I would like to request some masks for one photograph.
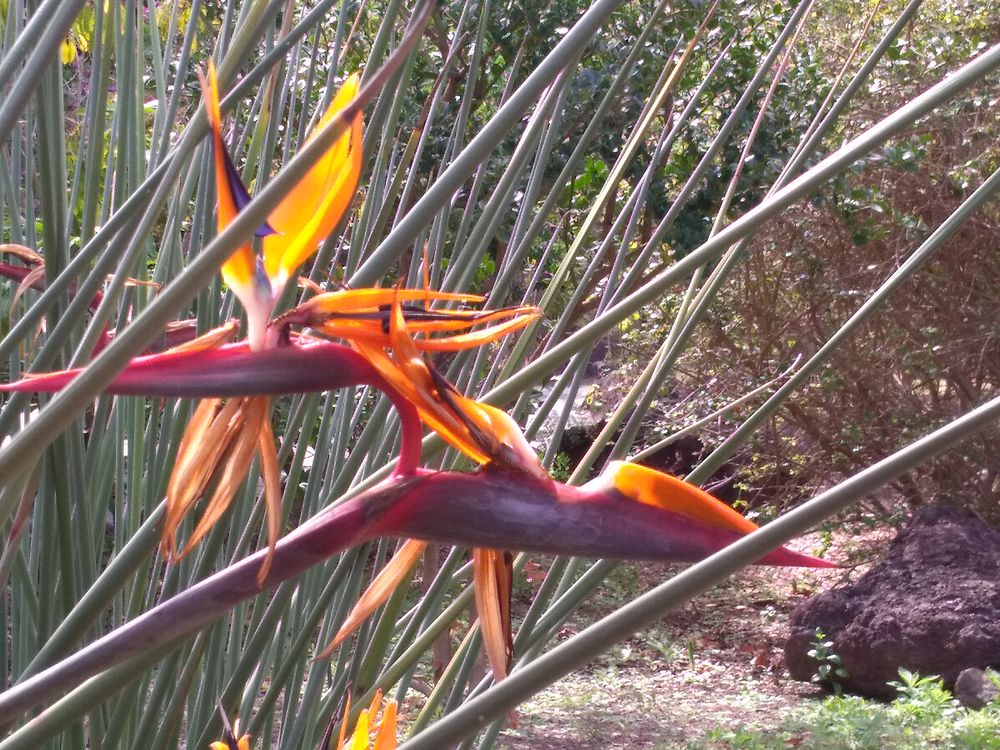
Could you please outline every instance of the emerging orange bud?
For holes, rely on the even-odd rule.
[[[251,736],[247,734],[240,735],[240,724],[239,719],[236,719],[231,728],[223,716],[223,720],[225,725],[224,736],[222,740],[212,742],[209,746],[210,750],[251,750]]]
[[[382,708],[383,698],[381,690],[377,690],[370,705],[360,713],[350,738],[347,738],[347,724],[350,711],[350,695],[344,708],[339,737],[335,740],[333,736],[333,723],[329,728],[321,746],[326,750],[394,750],[397,746],[396,726],[397,722],[397,703],[393,700],[388,700]],[[380,719],[378,712],[382,709]]]

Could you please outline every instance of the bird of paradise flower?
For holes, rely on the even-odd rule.
[[[434,293],[423,290],[346,290],[317,296],[305,305],[272,322],[274,305],[299,268],[341,220],[357,190],[362,160],[362,114],[357,113],[346,131],[281,201],[257,233],[262,238],[263,252],[257,255],[248,241],[221,265],[222,276],[246,309],[249,351],[271,350],[290,340],[292,322],[318,326],[324,332],[346,340],[362,352],[376,348],[384,337],[379,319],[389,300],[416,300],[481,301],[477,296]],[[267,515],[268,546],[272,553],[280,532],[280,475],[270,418],[270,396],[243,396],[226,400],[210,399],[200,402],[182,439],[178,459],[167,490],[164,549],[172,557],[177,557],[176,531],[184,516],[214,480],[215,490],[180,555],[188,553],[219,519],[247,474],[255,448],[260,458]],[[428,311],[421,314],[419,324],[425,332],[467,329],[476,324],[489,324],[485,330],[424,340],[424,347],[453,350],[480,345],[530,322],[535,312],[527,307],[483,313],[467,311]],[[210,63],[207,78],[201,78],[209,118],[218,198],[218,228],[223,231],[250,199],[224,143],[216,73]],[[355,74],[348,78],[317,125],[314,133],[332,121],[358,95],[359,77]],[[402,470],[415,465],[416,455],[404,450]],[[261,581],[268,573],[270,556],[260,570]]]
[[[407,289],[361,289],[321,294],[272,322],[273,307],[297,269],[341,220],[357,188],[361,164],[362,115],[356,114],[347,130],[283,199],[256,234],[262,239],[263,253],[257,254],[247,240],[222,264],[221,275],[245,308],[248,332],[246,341],[230,346],[221,346],[236,333],[234,326],[224,326],[148,361],[139,359],[122,375],[126,379],[142,370],[153,378],[143,381],[155,390],[153,372],[195,357],[203,362],[214,353],[230,357],[238,352],[274,354],[288,345],[336,360],[350,359],[346,352],[290,331],[291,325],[310,326],[325,335],[344,339],[375,368],[370,373],[353,357],[350,368],[339,371],[350,379],[343,384],[367,383],[382,388],[394,401],[402,416],[403,434],[398,474],[414,473],[419,456],[420,424],[401,403],[402,398],[417,406],[419,415],[453,444],[482,464],[515,453],[536,473],[541,473],[534,455],[510,418],[498,410],[464,399],[440,377],[435,387],[428,381],[420,350],[458,350],[490,342],[529,323],[538,313],[530,306],[487,311],[427,309],[430,302],[482,302],[482,296]],[[266,579],[280,530],[280,472],[270,419],[271,396],[234,394],[200,400],[184,432],[166,493],[167,501],[161,547],[168,559],[175,560],[189,553],[221,517],[250,470],[254,454],[259,455],[267,520],[268,553],[258,573],[259,582]],[[251,199],[224,144],[216,69],[210,62],[207,77],[200,76],[210,125],[218,202],[218,229],[224,230]],[[358,92],[359,78],[349,77],[316,127],[321,129],[346,108]],[[195,527],[179,550],[178,530],[185,516],[211,486],[213,490]],[[73,372],[28,379],[32,390],[68,380]],[[384,352],[391,339],[406,345],[402,369]],[[417,544],[406,546],[399,560],[411,559]],[[483,570],[489,557],[477,553],[477,570]],[[424,302],[423,309],[404,308],[404,302]],[[407,318],[421,338],[413,338],[405,327]],[[421,376],[417,388],[405,378]],[[439,403],[438,393],[448,394],[448,401]],[[465,401],[466,408],[445,408]],[[327,380],[327,388],[340,384]],[[445,335],[428,338],[434,331]]]
[[[258,585],[272,584],[293,574],[293,564],[271,572],[280,531],[280,474],[270,417],[271,397],[361,384],[379,388],[391,399],[401,419],[400,456],[393,475],[359,510],[353,503],[337,514],[342,532],[323,549],[326,554],[380,535],[411,537],[371,585],[324,654],[329,654],[394,588],[416,561],[428,540],[473,545],[475,593],[488,659],[497,679],[505,676],[511,656],[509,595],[512,581],[506,549],[637,559],[698,560],[757,527],[720,501],[684,481],[634,464],[615,462],[583,488],[561,485],[546,473],[515,422],[503,411],[460,394],[428,361],[425,353],[485,345],[526,325],[538,314],[533,308],[517,307],[488,311],[430,308],[433,303],[477,303],[483,297],[403,288],[344,290],[320,294],[275,318],[274,305],[298,269],[342,219],[356,191],[361,169],[362,116],[359,110],[340,137],[281,202],[258,231],[264,251],[257,255],[248,239],[222,266],[221,273],[246,310],[248,338],[228,344],[236,329],[226,326],[166,352],[135,358],[106,391],[111,394],[203,397],[186,429],[168,488],[162,547],[171,560],[188,552],[224,513],[257,452],[261,460],[269,546],[256,575]],[[250,198],[225,147],[215,71],[210,65],[203,87],[210,124],[219,205],[218,227],[224,230]],[[481,467],[475,474],[431,472],[418,466],[423,423]],[[10,391],[55,391],[80,374],[75,370],[30,377],[0,387]],[[212,496],[182,549],[178,552],[177,528],[198,499],[214,484]],[[339,117],[358,92],[357,76],[348,79],[321,120],[319,128]],[[760,562],[779,565],[830,566],[824,561],[779,548]]]

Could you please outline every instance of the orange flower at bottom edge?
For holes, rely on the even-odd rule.
[[[377,690],[370,705],[360,713],[351,736],[347,739],[347,733],[350,710],[350,696],[348,695],[344,709],[339,734],[335,741],[333,734],[337,722],[331,721],[321,746],[327,750],[394,750],[397,746],[397,703],[393,700],[386,701],[383,707],[383,696],[381,690]],[[378,716],[381,707],[381,717]]]
[[[223,739],[218,741],[213,741],[209,746],[209,750],[251,750],[251,736],[247,734],[240,735],[240,724],[239,719],[236,719],[231,728],[226,726]]]

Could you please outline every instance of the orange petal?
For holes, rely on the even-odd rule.
[[[397,302],[393,304],[391,312],[389,338],[393,353],[391,363],[395,365],[392,384],[403,386],[408,383],[408,391],[414,394],[413,402],[432,428],[455,447],[481,464],[489,463],[492,454],[488,445],[485,451],[482,441],[473,436],[461,413],[451,407],[440,387],[446,383],[437,383],[431,370],[409,334],[401,305]]]
[[[390,384],[415,406],[422,420],[448,443],[478,463],[484,465],[490,462],[491,456],[471,434],[467,426],[457,413],[449,409],[446,403],[439,398],[428,371],[421,372],[417,365],[404,369],[399,366],[398,355],[393,358],[388,357],[382,348],[354,341],[354,346]]]
[[[283,315],[279,322],[288,325],[310,326],[319,329],[327,336],[345,339],[349,341],[362,340],[385,346],[390,346],[389,329],[392,313],[391,306],[396,303],[424,301],[424,310],[403,308],[402,313],[410,339],[419,351],[454,351],[488,344],[526,326],[540,314],[536,307],[522,306],[483,311],[471,310],[429,309],[430,301],[482,302],[484,298],[477,295],[444,293],[410,289],[376,289],[344,290],[320,294]],[[420,335],[463,331],[455,335],[430,338]],[[469,329],[484,325],[488,327],[475,331]]]
[[[253,455],[259,444],[259,438],[264,422],[269,414],[269,400],[266,396],[235,399],[239,404],[241,423],[233,435],[225,455],[225,462],[214,491],[181,555],[187,555],[222,516],[228,508],[239,486],[246,478],[252,464]]]
[[[489,459],[467,436],[464,426],[440,404],[435,400],[430,390],[430,385],[427,378],[421,377],[417,380],[413,380],[414,372],[403,370],[393,358],[389,356],[381,346],[355,340],[351,342],[354,349],[362,355],[384,379],[417,409],[421,420],[437,432],[450,444],[480,463],[486,463]]]
[[[263,242],[265,271],[276,287],[280,288],[302,263],[316,251],[319,242],[331,232],[349,207],[356,190],[362,163],[362,115],[359,110],[346,131],[288,194],[269,217],[268,222],[278,233],[265,237]],[[355,73],[344,84],[310,137],[331,122],[357,95],[360,79]]]
[[[346,696],[338,742],[336,746],[337,750],[341,750],[344,746],[347,729],[347,723],[350,712],[351,700],[350,692],[348,689]]]
[[[239,326],[238,321],[230,321],[222,326],[211,330],[200,336],[172,348],[169,352],[198,351],[203,351],[216,348],[233,340],[238,332]],[[168,327],[168,332],[170,328],[171,323]]]
[[[223,741],[215,741],[209,744],[210,750],[233,750],[234,746],[238,750],[250,750],[251,736],[246,734],[236,740],[234,738]]]
[[[218,399],[205,399],[200,402],[185,431],[167,488],[167,504],[161,548],[168,559],[177,559],[176,532],[177,528],[192,505],[202,495],[222,456],[230,446],[233,436],[242,427],[243,419],[239,399],[231,399],[224,404]]]
[[[474,332],[433,338],[413,338],[413,345],[419,351],[459,351],[477,347],[495,341],[528,324],[532,318],[518,318]],[[363,341],[373,345],[386,346],[388,341],[381,319],[364,320],[345,318],[336,318],[314,327],[327,337],[343,339],[349,342]],[[418,321],[407,324],[409,329],[415,332],[434,332],[457,328],[468,328],[478,323],[462,321]]]
[[[383,696],[382,690],[377,687],[367,710],[370,717],[374,717],[377,715]]]
[[[404,542],[392,558],[378,574],[358,601],[332,641],[316,658],[321,659],[329,658],[335,649],[380,606],[384,603],[403,580],[413,569],[426,547],[426,542],[411,539]]]
[[[28,272],[21,281],[12,296],[9,310],[8,319],[12,321],[12,317],[16,308],[18,300],[26,291],[34,286],[34,284],[40,280],[44,280],[46,271],[44,264],[35,267]]]
[[[510,570],[511,560],[508,554],[500,550],[474,548],[473,553],[475,598],[485,650],[495,680],[499,681],[507,677],[512,650],[510,603],[512,576]]]
[[[259,432],[259,451],[264,487],[264,498],[266,511],[268,538],[268,553],[257,576],[258,584],[262,586],[270,570],[276,544],[281,532],[281,498],[280,469],[270,417],[270,399],[265,399],[267,403],[261,428]]]
[[[31,248],[22,245],[14,244],[0,244],[0,254],[5,254],[14,255],[30,265],[44,264],[44,257]]]
[[[368,710],[366,709],[361,712],[358,718],[349,748],[352,750],[369,750],[369,719]]]
[[[421,418],[447,442],[480,464],[494,463],[540,477],[547,476],[514,420],[500,410],[464,397],[428,364],[408,331],[408,325],[398,299],[391,307],[389,334],[392,357],[388,356],[382,347],[357,340],[353,341],[354,348],[366,358],[384,378],[417,408]]]
[[[416,333],[430,333],[462,330],[499,320],[503,322],[475,331],[434,339],[414,338],[415,344],[421,351],[454,351],[476,347],[494,342],[524,327],[537,318],[537,313],[531,308],[506,308],[500,310],[469,314],[456,313],[449,319],[423,321],[419,320],[407,321],[408,329]],[[521,312],[527,309],[531,312]]]
[[[601,484],[609,483],[619,492],[629,498],[650,505],[679,513],[712,526],[745,534],[755,531],[758,527],[732,508],[701,489],[678,478],[634,463],[616,461],[611,463],[606,471],[594,481]]]
[[[433,338],[410,336],[415,348],[420,351],[455,351],[473,348],[494,342],[527,325],[538,316],[535,308],[509,308],[483,312],[442,310],[419,313],[409,310],[403,311],[407,332],[411,334],[427,334],[467,330],[469,332]],[[382,316],[383,311],[365,313],[359,312],[334,317],[318,326],[326,335],[352,340],[358,338],[389,345],[385,328],[389,315]],[[498,321],[502,321],[476,331],[467,329]]]
[[[486,299],[479,295],[445,293],[411,289],[399,289],[365,288],[353,290],[339,290],[318,295],[300,306],[315,312],[318,321],[321,316],[370,310],[377,310],[381,307],[390,305],[397,299],[402,302],[411,301],[433,301],[482,302]]]
[[[215,175],[218,200],[218,214],[217,225],[220,232],[233,221],[238,211],[237,200],[230,182],[227,161],[228,156],[222,134],[222,126],[217,77],[213,61],[209,59],[207,82],[199,70],[199,77],[202,86],[206,109],[211,129]],[[249,243],[244,243],[222,264],[221,271],[223,278],[246,306],[253,303],[253,287],[256,265],[256,256]]]
[[[456,394],[455,398],[464,412],[477,426],[482,431],[487,431],[497,441],[498,446],[492,460],[508,468],[513,468],[543,479],[548,479],[548,474],[541,466],[535,451],[531,447],[517,423],[504,411],[490,405]]]
[[[397,705],[395,701],[389,700],[385,706],[373,750],[394,750],[397,746],[396,724],[397,712]]]

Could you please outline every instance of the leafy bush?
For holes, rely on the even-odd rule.
[[[958,705],[937,677],[922,677],[900,669],[900,680],[894,683],[900,695],[893,703],[884,704],[855,696],[833,696],[797,710],[773,731],[718,730],[708,733],[704,739],[689,745],[689,750],[783,750],[791,746],[804,750],[914,750],[954,748],[958,750],[995,750],[1000,747],[1000,699],[979,710],[971,710]]]
[[[981,86],[970,102],[943,110],[857,164],[853,170],[758,234],[732,283],[725,288],[680,365],[685,377],[677,383],[677,395],[696,394],[700,414],[713,410],[712,394],[743,391],[783,370],[797,356],[813,353],[969,193],[972,185],[1000,164],[996,85]],[[739,458],[744,496],[757,506],[770,503],[779,509],[858,470],[988,397],[1000,387],[1000,331],[997,327],[995,289],[1000,287],[1000,215],[995,202],[984,207],[937,251],[933,259],[891,296],[885,308],[845,342],[822,369],[757,434],[750,449]],[[916,84],[938,76],[951,61],[981,47],[995,35],[997,21],[976,4],[941,2],[927,4],[861,96],[866,116],[877,117],[900,105]],[[995,428],[966,443],[962,451],[899,477],[886,494],[861,506],[888,521],[903,518],[907,510],[933,501],[955,504],[999,522],[1000,460],[992,447],[1000,437]],[[829,35],[812,41],[821,46],[839,38],[843,49],[857,17],[833,6],[819,27]],[[826,59],[826,76],[835,75],[836,56]],[[716,426],[717,439],[724,438],[730,428],[725,422]],[[847,136],[857,121],[845,122],[839,134]]]

